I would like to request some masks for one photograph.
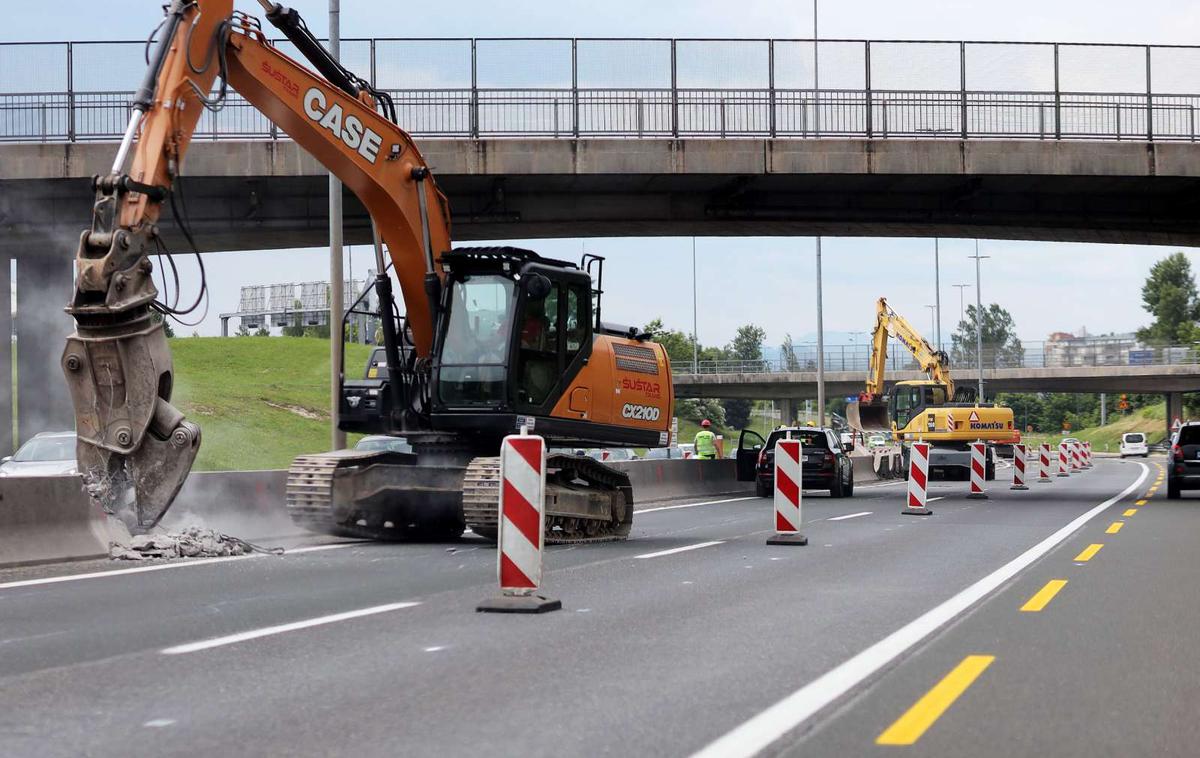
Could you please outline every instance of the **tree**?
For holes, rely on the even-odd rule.
[[[762,348],[766,333],[764,329],[752,323],[739,327],[732,342],[727,346],[727,350],[733,359],[748,362],[761,361],[763,356]]]
[[[1016,335],[1015,325],[1011,315],[1007,310],[994,303],[983,309],[982,329],[983,359],[985,366],[996,368],[1021,366],[1025,353],[1021,342]],[[957,366],[970,367],[976,365],[976,338],[977,310],[975,305],[968,306],[965,320],[959,322],[957,330],[952,337],[952,359]]]
[[[799,371],[801,367],[800,362],[796,354],[795,347],[790,333],[788,333],[780,347],[781,365],[783,370],[791,372]]]
[[[693,341],[691,337],[677,330],[667,329],[659,317],[646,324],[644,331],[652,336],[655,341],[663,345],[672,363],[678,372],[688,372],[692,371],[693,353]],[[704,371],[704,364],[728,359],[729,357],[724,349],[717,347],[706,347],[700,344],[697,357],[701,364],[700,371]]]
[[[152,323],[161,323],[163,327],[164,336],[168,338],[174,338],[176,335],[169,321],[165,318],[163,314],[157,311],[152,310],[150,317]]]
[[[250,336],[251,332],[245,322],[240,322],[237,330],[236,331],[236,336],[241,337]]]
[[[254,336],[259,337],[270,337],[270,332],[267,326],[264,324],[259,327],[254,333]]]
[[[1154,323],[1137,331],[1138,338],[1145,341],[1173,344],[1191,343],[1199,334],[1196,323],[1200,316],[1200,298],[1188,258],[1181,252],[1177,252],[1153,264],[1142,290],[1144,309],[1154,317]]]
[[[726,424],[726,418],[724,409],[718,401],[711,399],[687,399],[676,401],[676,414],[679,418],[693,422],[697,424],[706,418],[710,420],[715,427],[724,428]]]
[[[302,316],[299,310],[302,306],[301,300],[294,300],[293,307],[297,312],[293,313],[292,324],[282,327],[282,333],[284,336],[295,337],[301,337],[305,336],[305,327],[301,322]]]

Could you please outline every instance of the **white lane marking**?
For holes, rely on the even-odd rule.
[[[836,517],[832,517],[826,520],[831,521],[838,521],[851,519],[868,515],[872,515],[873,512],[859,512],[857,513],[849,514]]]
[[[245,555],[183,560],[178,562],[86,573],[0,583],[0,589],[5,589],[45,585],[158,571],[172,569],[194,567],[247,559],[260,556],[254,553]],[[288,549],[285,554],[294,554],[373,544],[366,542],[352,542]]]
[[[144,723],[142,726],[152,728],[160,728],[170,726],[177,722],[173,719],[154,719]]]
[[[165,655],[174,655],[191,653],[293,631],[409,608],[420,605],[420,602],[400,602],[329,615],[296,622],[287,623],[171,647],[159,651]]]
[[[946,496],[937,496],[935,497],[927,498],[927,503],[945,499]]]
[[[425,647],[422,651],[429,653],[438,652],[446,649],[446,646],[442,646],[435,646]]]
[[[710,505],[749,500],[760,499],[755,496],[742,497],[718,500],[659,507],[640,510],[635,510],[635,515],[650,513],[655,512],[697,507]]]
[[[1148,476],[1149,470],[1143,463],[1142,472],[1137,480],[1122,492],[1086,512],[1003,566],[811,682],[698,751],[691,758],[740,758],[754,756],[797,727],[991,593],[1022,570],[1060,544],[1090,520],[1137,489]]]
[[[335,543],[329,544],[286,549],[284,555],[300,554],[359,546],[367,546],[379,544],[380,543],[369,541],[356,541],[358,542],[340,543]]]
[[[647,559],[671,555],[716,545],[723,544],[725,540],[718,540],[699,543],[671,549],[655,552],[643,554],[635,556],[636,559]]]

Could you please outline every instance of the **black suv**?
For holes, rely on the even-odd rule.
[[[776,442],[790,433],[792,438],[800,440],[802,448],[802,487],[812,489],[829,489],[831,497],[852,497],[854,484],[852,461],[848,450],[842,446],[837,434],[830,429],[811,427],[793,427],[774,430],[764,442],[762,436],[751,430],[742,430],[737,453],[738,481],[755,481],[757,496],[768,497],[773,495],[775,467],[774,459]]]
[[[1167,498],[1176,499],[1180,498],[1182,490],[1200,489],[1200,422],[1187,422],[1172,436],[1167,481]]]

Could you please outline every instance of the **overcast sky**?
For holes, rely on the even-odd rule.
[[[771,0],[661,0],[653,3],[611,0],[607,3],[527,0],[400,3],[390,0],[342,0],[342,36],[542,36],[807,37],[812,35],[812,4]],[[1200,41],[1200,1],[1148,0],[1137,4],[1104,0],[908,1],[823,2],[819,26],[823,38],[950,39],[1194,44]],[[1024,340],[1040,340],[1053,331],[1127,332],[1148,321],[1140,306],[1140,287],[1150,265],[1172,248],[984,241],[983,298],[1008,307]],[[767,329],[769,342],[813,333],[815,324],[812,238],[714,238],[698,240],[699,336],[703,343],[725,343],[740,324],[753,320]],[[874,299],[883,295],[924,330],[931,322],[925,305],[934,303],[932,240],[843,238],[824,241],[826,332],[863,332],[872,325]],[[582,248],[608,256],[605,313],[610,319],[635,324],[661,316],[669,325],[689,332],[692,319],[691,240],[671,238],[513,241],[552,256],[575,258]],[[51,16],[37,3],[7,3],[0,41],[142,39],[160,18],[158,0],[62,1]],[[320,250],[212,254],[207,257],[213,302],[201,334],[219,333],[217,313],[236,309],[240,285],[327,278],[327,252]],[[959,291],[950,285],[974,282],[973,240],[942,241],[942,300],[944,329],[948,335],[958,317]],[[293,1],[319,36],[327,31],[326,0]],[[370,263],[370,251],[359,247],[352,260],[358,278]],[[1123,74],[1099,67],[1085,74],[1098,79]],[[137,81],[113,81],[112,89],[134,89]],[[240,0],[237,7],[257,13],[257,3]],[[1187,251],[1197,265],[1196,251]]]

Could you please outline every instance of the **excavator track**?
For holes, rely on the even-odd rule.
[[[626,540],[632,527],[633,505],[632,489],[627,474],[586,457],[578,456],[554,455],[547,458],[547,474],[545,543],[550,544],[580,544]],[[500,466],[498,457],[478,457],[468,465],[463,484],[463,508],[466,524],[475,534],[490,540],[497,539],[499,510]],[[554,511],[557,498],[570,493],[577,494],[584,491],[611,493],[614,499],[613,515],[606,519],[581,517],[575,514]]]
[[[293,523],[306,530],[316,533],[375,540],[396,538],[385,534],[384,530],[365,527],[358,524],[339,524],[334,521],[332,502],[334,472],[340,464],[339,460],[319,455],[308,455],[295,457],[289,470],[286,485],[286,506]]]

